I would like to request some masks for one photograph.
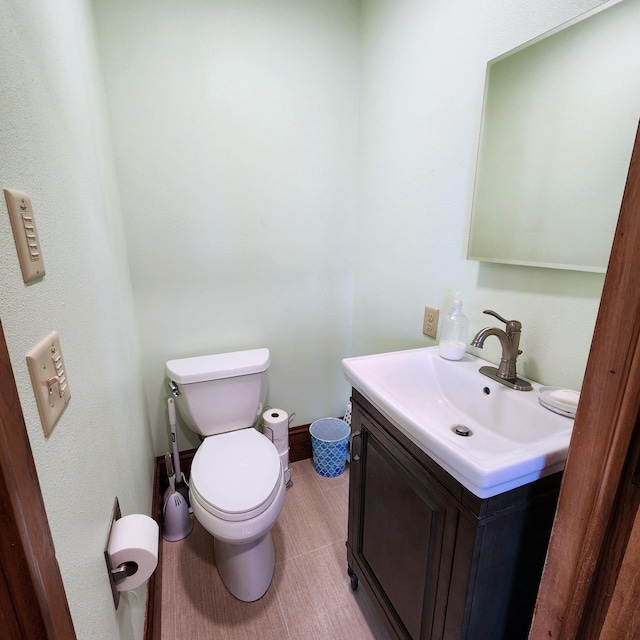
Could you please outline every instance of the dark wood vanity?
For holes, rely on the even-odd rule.
[[[350,474],[347,561],[353,589],[361,585],[366,589],[393,637],[405,639],[488,640],[519,640],[527,637],[555,511],[562,473],[557,473],[525,486],[485,499],[476,497],[404,435],[354,388],[352,399],[352,448]]]

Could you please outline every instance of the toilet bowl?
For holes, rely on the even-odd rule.
[[[271,532],[284,503],[285,489],[284,474],[277,450],[267,438],[253,428],[207,438],[196,452],[191,468],[190,491],[191,504],[196,518],[214,538],[214,549],[216,565],[225,585],[234,596],[243,601],[255,601],[264,595],[272,579],[275,563],[275,553]]]
[[[216,567],[227,589],[238,599],[249,602],[261,598],[271,583],[275,565],[275,552],[271,531],[283,506],[286,489],[281,459],[273,443],[253,427],[262,411],[266,394],[266,371],[270,362],[267,348],[168,361],[165,369],[175,394],[178,412],[189,427],[204,438],[192,461],[190,479],[190,500],[194,515],[203,527],[213,536]]]

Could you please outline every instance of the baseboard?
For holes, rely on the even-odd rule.
[[[158,555],[158,564],[156,570],[152,575],[147,584],[147,599],[145,619],[144,640],[159,640],[161,636],[161,616],[162,555],[162,544],[159,544]],[[164,494],[169,485],[165,460],[164,456],[157,456],[155,462],[153,485],[151,517],[158,523],[160,530],[160,537],[162,534],[163,520],[162,515]],[[190,474],[191,465],[196,449],[184,450],[179,453],[181,472],[188,478]]]
[[[161,494],[159,488],[160,481],[159,458],[155,458],[155,463],[152,490],[152,503],[151,516],[157,523],[159,527],[158,562],[156,569],[151,576],[147,583],[147,595],[144,628],[144,640],[159,640],[161,636],[161,618],[160,614],[161,602],[162,545],[161,543],[162,529],[162,523],[160,498]]]
[[[289,458],[290,462],[295,462],[312,457],[312,449],[311,438],[309,432],[309,424],[293,427],[289,429]]]
[[[158,640],[161,636],[162,544],[159,544],[158,565],[147,584],[147,599],[144,636],[144,640]],[[152,516],[162,530],[162,500],[165,492],[168,487],[167,471],[164,456],[158,456],[155,461],[152,502]],[[294,462],[312,457],[312,449],[309,431],[309,424],[289,428],[289,461]],[[196,449],[180,451],[180,465],[182,473],[188,478],[190,474],[191,465]]]

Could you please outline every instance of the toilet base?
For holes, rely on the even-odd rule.
[[[250,602],[257,600],[265,594],[273,578],[275,563],[275,550],[270,530],[265,535],[247,544],[229,544],[214,537],[214,551],[216,566],[225,585],[232,594],[241,601]]]

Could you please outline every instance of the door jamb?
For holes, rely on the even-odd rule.
[[[2,325],[0,321],[0,429],[0,514],[4,529],[0,538],[0,568],[9,589],[0,590],[0,612],[6,607],[12,608],[22,637],[29,640],[74,640],[76,636],[59,568],[21,407]]]
[[[529,637],[532,640],[542,638],[576,638],[587,617],[594,614],[587,605],[593,581],[597,580],[596,567],[604,549],[605,533],[617,516],[613,511],[640,407],[640,252],[640,128],[637,133],[590,351],[548,552]]]

